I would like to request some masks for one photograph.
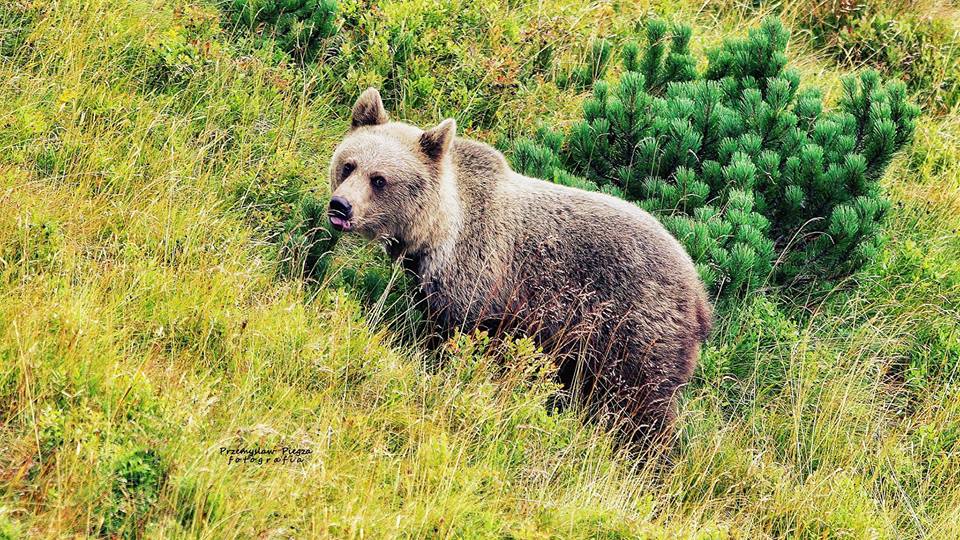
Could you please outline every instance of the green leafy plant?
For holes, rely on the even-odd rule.
[[[708,67],[700,74],[689,50],[690,29],[680,26],[670,30],[656,20],[647,25],[647,47],[628,42],[622,53],[624,71],[615,85],[599,80],[583,107],[583,117],[566,134],[540,128],[535,140],[516,140],[511,152],[517,170],[564,184],[619,195],[658,215],[689,251],[707,284],[718,292],[733,293],[757,287],[771,279],[781,284],[812,277],[833,278],[855,271],[875,256],[883,240],[881,223],[889,206],[877,182],[896,151],[910,140],[919,109],[908,102],[905,87],[900,81],[884,85],[873,70],[844,80],[844,96],[833,111],[825,111],[818,89],[801,90],[799,73],[787,68],[786,47],[789,35],[777,19],[769,19],[743,39],[729,40],[707,53]]]

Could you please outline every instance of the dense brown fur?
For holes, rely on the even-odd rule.
[[[675,393],[692,375],[700,344],[711,330],[711,309],[696,271],[684,249],[654,218],[631,203],[605,195],[561,186],[513,173],[502,155],[487,145],[455,138],[455,123],[449,119],[429,131],[389,120],[376,90],[368,89],[356,103],[351,130],[333,154],[330,179],[334,194],[353,205],[351,229],[383,242],[392,256],[406,258],[421,284],[431,316],[445,328],[491,327],[528,334],[559,357],[561,382],[601,417],[633,435],[656,435],[673,422]],[[378,190],[370,181],[378,175],[387,180]]]

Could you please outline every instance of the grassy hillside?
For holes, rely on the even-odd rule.
[[[939,102],[925,109],[914,142],[891,166],[883,182],[895,208],[887,223],[889,240],[878,262],[829,290],[764,290],[725,307],[682,404],[676,446],[645,466],[625,455],[574,411],[551,412],[551,361],[523,339],[492,347],[483,336],[462,336],[436,351],[416,342],[395,322],[401,277],[370,248],[341,241],[333,255],[335,270],[319,283],[301,278],[288,224],[304,197],[325,198],[329,152],[347,127],[348,105],[365,85],[380,85],[394,115],[425,124],[453,114],[469,136],[492,142],[533,132],[541,121],[563,127],[575,117],[585,92],[561,81],[565,73],[589,61],[592,38],[629,38],[652,13],[695,26],[694,50],[742,33],[769,10],[722,3],[703,10],[699,3],[539,2],[342,1],[335,35],[323,41],[321,59],[303,64],[213,3],[151,0],[15,1],[0,3],[0,538],[120,537],[357,538],[958,538],[960,529],[960,114]],[[784,14],[799,30],[790,46],[791,63],[833,100],[850,59],[838,58],[798,12]],[[295,449],[284,463],[236,463],[232,449]],[[897,8],[949,27],[957,22],[952,10],[917,3]],[[923,101],[937,89],[912,88]]]

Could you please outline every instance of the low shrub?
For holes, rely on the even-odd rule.
[[[586,57],[571,69],[569,73],[562,73],[558,78],[558,84],[562,87],[571,86],[579,90],[587,89],[596,81],[605,76],[611,61],[613,47],[609,40],[603,39],[594,39],[590,44]]]
[[[0,540],[16,540],[24,537],[21,526],[9,516],[7,510],[4,508],[0,507]]]
[[[203,71],[221,52],[221,46],[217,38],[221,32],[219,16],[216,11],[205,7],[189,5],[175,11],[175,23],[162,32],[148,37],[143,57],[146,61],[145,81],[148,88],[158,90],[168,88],[177,89],[181,88]]]
[[[344,87],[342,94],[346,104],[365,87],[378,87],[388,109],[398,117],[415,119],[427,106],[445,116],[456,116],[462,127],[490,127],[505,99],[517,90],[521,76],[520,27],[514,19],[494,9],[490,2],[450,2],[446,3],[402,2],[372,3],[366,0],[351,0],[342,6],[343,28],[324,65],[318,66],[331,81]]]
[[[305,195],[285,223],[281,243],[281,258],[286,273],[293,276],[319,281],[326,275],[331,259],[331,253],[337,238],[327,217],[327,205],[311,195]]]
[[[560,86],[587,87],[604,73],[613,49],[610,40],[586,40],[575,16],[564,12],[548,16],[549,10],[522,3],[505,3],[498,0],[435,2],[424,0],[376,2],[369,0],[341,0],[339,12],[340,28],[321,57],[310,66],[311,73],[339,104],[349,106],[360,92],[370,86],[378,88],[390,115],[416,123],[435,122],[437,118],[455,117],[462,131],[503,129],[530,95],[550,95],[555,81]]]
[[[10,261],[16,265],[3,269],[10,271],[4,276],[10,279],[19,278],[36,273],[41,273],[57,266],[62,257],[62,252],[66,241],[62,225],[58,220],[47,216],[36,215],[26,219],[22,219],[17,222],[14,229],[15,233],[7,242],[0,243],[0,260]]]
[[[927,112],[944,113],[960,102],[960,37],[955,26],[956,8],[948,3],[913,0],[898,2],[856,2],[850,1],[828,2],[814,0],[774,4],[754,3],[753,7],[774,9],[793,25],[809,34],[813,45],[846,66],[875,68],[887,76],[900,78],[906,83],[909,94],[914,94]]]
[[[182,526],[188,529],[203,524],[213,523],[222,517],[224,502],[217,492],[209,486],[202,485],[194,477],[186,477],[177,484],[176,495],[177,518]]]
[[[874,15],[853,20],[843,31],[837,32],[832,49],[843,62],[856,66],[866,65],[873,66],[885,73],[903,79],[909,92],[917,94],[919,101],[932,111],[947,111],[960,103],[960,39],[948,21],[924,16],[879,13]]]
[[[338,10],[338,0],[232,0],[230,11],[238,23],[275,40],[279,47],[303,59],[311,59],[322,49],[321,45],[324,39],[334,34],[336,27],[335,23]]]
[[[148,515],[157,501],[167,478],[167,468],[157,453],[152,450],[138,449],[125,454],[114,463],[112,470],[113,483],[102,512],[103,518],[100,527],[101,534],[113,537],[136,538],[146,522]]]
[[[332,229],[327,217],[327,204],[307,193],[301,199],[290,217],[286,220],[280,242],[281,268],[287,276],[306,280],[310,283],[344,287],[364,306],[366,316],[374,323],[386,323],[402,338],[413,338],[424,322],[424,315],[411,278],[398,266],[383,260],[369,260],[369,255],[335,261],[334,248],[341,236]]]
[[[0,28],[5,29],[0,35],[0,58],[7,59],[15,56],[22,48],[30,46],[29,35],[34,25],[42,12],[41,4],[18,2],[10,2],[0,6]]]
[[[512,147],[512,161],[519,171],[567,185],[603,191],[623,197],[656,214],[688,249],[706,283],[717,293],[733,293],[755,288],[771,280],[781,285],[808,278],[834,278],[851,273],[873,258],[883,241],[881,223],[889,205],[877,182],[896,151],[910,140],[919,109],[908,102],[903,82],[883,84],[874,70],[844,79],[844,95],[834,110],[825,112],[820,92],[814,88],[800,91],[800,73],[788,68],[785,50],[789,35],[777,19],[769,19],[743,39],[729,40],[707,52],[708,68],[699,74],[689,49],[690,29],[678,26],[668,32],[661,21],[647,26],[647,47],[627,43],[621,55],[624,71],[615,85],[599,80],[583,106],[583,117],[566,134],[540,128],[535,140],[517,140]]]

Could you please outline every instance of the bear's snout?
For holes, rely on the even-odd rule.
[[[340,231],[349,232],[352,228],[351,219],[353,215],[353,211],[352,206],[349,201],[339,196],[334,196],[329,203],[328,213],[330,222],[334,228]]]

